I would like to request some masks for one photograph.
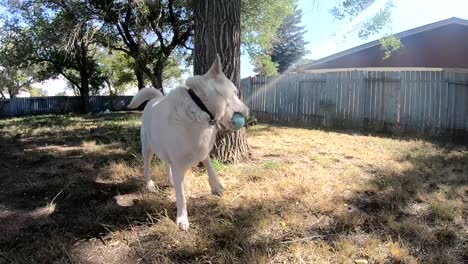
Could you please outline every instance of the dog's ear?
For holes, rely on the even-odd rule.
[[[206,74],[207,75],[216,76],[222,73],[222,67],[221,60],[219,54],[216,54],[216,57],[212,65]]]

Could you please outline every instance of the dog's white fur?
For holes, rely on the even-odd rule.
[[[176,222],[182,230],[187,230],[189,226],[183,182],[185,173],[191,166],[201,161],[207,169],[211,191],[215,195],[223,194],[223,188],[211,163],[209,155],[216,139],[217,127],[209,124],[210,119],[209,115],[198,107],[188,94],[187,89],[192,89],[213,115],[216,122],[226,128],[232,130],[232,117],[234,112],[239,112],[246,117],[248,116],[248,108],[237,96],[238,88],[223,74],[219,55],[207,73],[201,76],[194,76],[186,80],[186,86],[180,86],[164,98],[160,92],[152,88],[146,88],[139,91],[134,97],[129,105],[130,108],[135,108],[145,101],[150,100],[145,107],[142,118],[141,137],[146,186],[149,191],[155,191],[154,183],[151,179],[150,165],[153,154],[157,155],[165,164],[166,171],[169,182],[174,186],[176,193],[177,215]]]

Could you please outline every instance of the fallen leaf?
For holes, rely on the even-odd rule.
[[[356,259],[355,262],[357,264],[368,264],[368,261],[365,259]]]
[[[118,240],[114,240],[110,242],[107,244],[110,246],[115,246],[119,244],[121,242]]]

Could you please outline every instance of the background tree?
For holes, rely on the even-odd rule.
[[[59,92],[54,95],[56,96],[67,96],[66,92],[64,91],[60,92]]]
[[[22,28],[16,25],[20,23],[17,17],[8,17],[5,13],[0,21],[0,24],[10,23],[11,26],[6,30],[0,30],[0,92],[2,97],[5,98],[4,92],[7,92],[11,98],[15,98],[19,94],[20,89],[29,90],[31,85],[34,81],[38,80],[41,64],[33,64],[28,61],[29,55],[26,51],[27,49],[27,45],[20,47],[18,40],[22,32]],[[6,29],[4,27],[0,29]]]
[[[370,36],[379,33],[386,27],[391,24],[391,12],[394,5],[392,0],[386,0],[382,8],[372,16],[360,22],[345,35],[350,35],[357,34],[358,37],[362,39],[366,39]],[[342,0],[337,3],[337,5],[329,11],[335,18],[344,22],[347,23],[353,20],[367,8],[371,6],[377,0]],[[386,35],[380,39],[381,48],[384,52],[384,57],[381,59],[387,59],[397,52],[401,47],[401,41],[392,35]]]
[[[270,55],[273,63],[278,64],[278,72],[282,73],[288,69],[292,65],[300,60],[306,53],[305,45],[309,44],[304,39],[304,35],[308,30],[304,30],[305,26],[300,26],[302,15],[302,10],[295,6],[294,14],[285,18],[285,19],[276,32],[276,36],[273,42],[273,46]]]
[[[384,6],[376,13],[372,16],[366,19],[359,23],[349,32],[350,34],[355,33],[362,39],[367,39],[371,35],[378,33],[386,26],[390,24],[391,20],[391,11],[394,6],[392,0],[386,0]],[[377,0],[341,0],[337,2],[336,6],[329,11],[335,18],[342,21],[347,23],[353,20],[366,9],[372,5]]]
[[[292,15],[294,11],[294,7],[297,1],[295,0],[241,0],[241,39],[243,48],[248,54],[251,59],[251,63],[255,68],[262,69],[263,75],[276,75],[277,71],[277,66],[272,60],[270,56],[273,41],[275,38],[277,30],[287,16]]]
[[[224,73],[238,88],[240,83],[240,51],[241,39],[240,10],[241,0],[196,0],[194,4],[195,27],[194,46],[194,75],[200,75],[206,73],[213,62],[217,53],[220,55]],[[224,162],[236,162],[248,158],[250,154],[249,148],[246,139],[246,132],[244,128],[237,132],[229,133],[221,130],[218,134],[215,146],[212,154]]]
[[[31,87],[29,90],[31,98],[32,97],[39,97],[48,96],[48,92],[47,91],[42,89],[38,87]]]
[[[2,98],[6,98],[4,92],[7,92],[11,98],[15,98],[19,93],[21,89],[28,90],[28,92],[31,88],[31,85],[34,81],[35,77],[31,70],[27,68],[25,69],[20,69],[9,67],[0,69],[0,89],[2,89],[1,94]]]
[[[276,75],[279,70],[280,74],[290,67],[295,61],[302,65],[301,58],[305,53],[305,47],[306,43],[302,36],[305,32],[304,27],[299,26],[302,14],[300,9],[299,11],[296,6],[294,15],[289,15],[276,30],[276,35],[271,40],[273,46],[257,44],[253,44],[253,48],[248,49],[250,58],[252,58],[255,71],[263,75],[272,76]],[[345,38],[355,34],[362,39],[366,39],[370,36],[380,32],[391,23],[391,11],[394,6],[392,0],[386,0],[381,9],[373,15],[357,23],[354,27],[344,34]],[[329,11],[334,18],[344,23],[348,23],[352,21],[366,9],[376,2],[376,0],[341,0],[336,2],[334,7]],[[401,45],[398,39],[392,36],[386,36],[381,39],[381,46],[385,53],[384,60],[397,52]],[[255,39],[256,34],[247,33],[247,40]],[[316,5],[320,5],[323,1],[315,1]],[[293,66],[297,69],[297,64]]]
[[[125,1],[92,1],[94,9],[104,23],[103,31],[100,36],[101,44],[110,48],[122,51],[135,59],[135,71],[140,89],[144,87],[143,75],[149,79],[153,87],[162,91],[165,67],[171,65],[173,61],[184,57],[189,49],[187,45],[193,33],[192,11],[190,7],[190,1],[174,0],[162,1],[144,0],[140,1],[132,0]],[[172,56],[175,52],[178,56]],[[178,72],[168,71],[174,73]]]
[[[105,86],[104,93],[112,96],[124,94],[132,85],[137,85],[136,76],[134,72],[135,66],[134,60],[125,53],[121,51],[112,51],[104,48],[100,48],[96,55],[98,64],[101,69],[104,79]]]
[[[94,41],[94,34],[98,29],[99,23],[93,17],[85,1],[54,1],[26,1],[22,2],[10,1],[2,2],[3,6],[7,7],[10,18],[6,20],[2,29],[10,33],[7,45],[14,51],[13,56],[21,54],[20,59],[26,58],[27,63],[44,65],[41,75],[42,79],[52,78],[61,75],[68,81],[81,97],[81,112],[89,112],[89,96],[90,92],[96,93],[103,81],[99,66],[93,58],[96,47]]]

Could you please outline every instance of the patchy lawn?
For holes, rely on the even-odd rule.
[[[461,146],[432,143],[420,140],[407,140],[262,125],[249,128],[249,140],[254,156],[254,160],[236,165],[215,164],[226,190],[222,199],[211,195],[206,173],[196,170],[185,179],[191,229],[187,232],[179,231],[175,223],[175,194],[168,184],[160,162],[153,162],[153,175],[159,193],[144,193],[139,137],[140,113],[118,113],[104,116],[43,116],[0,120],[0,231],[0,263],[172,263],[404,263],[468,263],[468,226],[467,222],[468,182],[468,149]]]

